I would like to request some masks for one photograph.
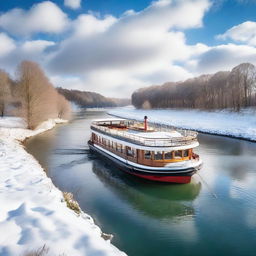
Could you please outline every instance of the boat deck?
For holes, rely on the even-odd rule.
[[[157,127],[151,124],[148,126],[147,130],[144,130],[143,123],[139,122],[122,119],[106,119],[102,120],[96,120],[91,124],[91,129],[112,137],[130,142],[141,145],[148,146],[168,147],[188,145],[193,143],[197,141],[197,133],[193,131],[175,129],[168,127]]]

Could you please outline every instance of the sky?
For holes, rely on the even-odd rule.
[[[181,81],[202,74],[210,74],[222,70],[230,70],[235,66],[244,62],[249,62],[256,65],[256,0],[128,0],[55,0],[50,1],[36,0],[0,0],[0,68],[15,76],[18,64],[24,60],[31,60],[39,63],[53,84],[65,88],[99,92],[106,96],[123,98],[128,97],[136,90],[142,87],[161,84],[168,81]]]

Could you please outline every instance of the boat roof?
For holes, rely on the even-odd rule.
[[[102,119],[95,119],[91,122],[104,122],[119,121],[130,121],[128,119],[118,118],[106,118]]]
[[[173,130],[174,131],[167,131],[169,132],[163,131],[148,132],[128,130],[124,132],[128,133],[126,134],[131,134],[137,137],[148,139],[163,139],[178,138],[183,137],[183,135],[177,131]]]

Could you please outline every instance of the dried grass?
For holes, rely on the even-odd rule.
[[[26,253],[21,256],[55,256],[51,254],[49,254],[49,248],[44,245],[44,246],[39,248],[39,249],[31,251],[25,252]],[[59,256],[66,256],[66,254],[62,253],[64,254],[59,254]]]
[[[82,213],[81,212],[81,211],[80,207],[78,203],[74,198],[72,193],[68,192],[63,192],[63,196],[68,208],[69,208],[74,211],[78,214]]]
[[[102,238],[107,241],[112,241],[112,240],[114,236],[111,234],[103,233],[102,231],[101,236]]]
[[[25,253],[23,256],[44,256],[48,255],[49,249],[50,248],[47,248],[44,244],[44,246],[34,251],[30,251]]]

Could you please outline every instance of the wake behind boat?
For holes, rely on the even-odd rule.
[[[176,183],[189,183],[193,174],[201,167],[202,163],[198,155],[193,152],[193,149],[199,145],[196,132],[159,126],[153,125],[149,125],[145,116],[144,123],[131,120],[115,118],[108,119],[94,120],[91,125],[91,137],[88,142],[90,149],[115,163],[119,168],[128,173],[144,179],[163,182]]]

